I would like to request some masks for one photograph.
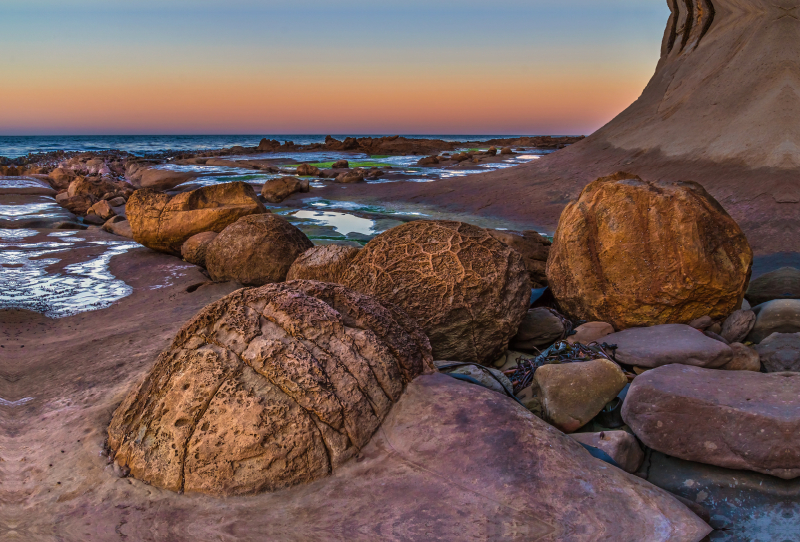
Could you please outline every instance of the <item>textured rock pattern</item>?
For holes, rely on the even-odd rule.
[[[313,244],[303,232],[278,215],[268,214],[247,216],[226,228],[209,244],[206,253],[206,267],[212,279],[216,281],[226,281],[233,280],[245,285],[257,286],[284,281],[292,264],[302,253],[311,248]]]
[[[585,188],[577,202],[570,203],[561,216],[548,263],[547,273],[554,295],[567,315],[582,319],[608,322],[617,329],[671,323],[686,323],[705,315],[723,319],[739,307],[750,277],[753,255],[744,234],[726,212],[699,184],[688,182],[649,182],[624,172],[596,180]]]
[[[315,280],[323,282],[339,283],[350,262],[358,254],[359,249],[351,246],[339,245],[321,245],[310,248],[296,259],[290,268],[286,280]]]
[[[527,270],[519,253],[498,241],[481,228],[460,222],[438,221],[415,221],[389,230],[370,241],[352,261],[341,282],[347,286],[398,305],[419,322],[430,339],[436,359],[491,364],[503,354],[526,313],[530,296],[530,283]]]
[[[275,490],[323,477],[352,457],[371,437],[412,378],[433,370],[429,343],[419,327],[395,307],[382,305],[372,298],[338,286],[309,281],[295,282],[236,292],[205,308],[178,333],[171,347],[163,352],[142,384],[133,390],[117,409],[107,432],[117,464],[130,468],[132,476],[164,489],[220,495],[233,495]]]
[[[788,479],[800,477],[800,373],[765,374],[746,371],[719,371],[679,365],[671,365],[649,371],[635,379],[627,395],[622,412],[623,419],[646,446],[678,458],[734,469],[750,470]]]
[[[243,216],[266,213],[264,205],[260,202],[251,186],[243,182],[235,182],[204,187],[196,190],[179,194],[173,197],[151,189],[137,190],[129,199],[126,206],[126,212],[136,241],[154,250],[179,255],[183,243],[194,235],[208,231],[219,232]]]
[[[494,238],[516,250],[522,255],[526,267],[530,275],[532,288],[540,288],[548,286],[546,271],[546,265],[552,243],[535,231],[528,231],[518,232],[495,230],[487,230]]]

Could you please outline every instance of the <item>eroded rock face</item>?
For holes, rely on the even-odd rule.
[[[645,373],[635,379],[627,395],[622,412],[623,419],[646,446],[678,458],[734,469],[750,470],[788,479],[800,477],[800,373],[765,374],[746,371],[719,371],[679,365],[669,365]]]
[[[398,305],[419,322],[431,340],[436,359],[492,364],[505,351],[526,313],[530,296],[529,276],[519,253],[498,241],[483,229],[465,223],[444,221],[415,221],[393,228],[370,241],[351,262],[342,280],[344,285]]]
[[[740,306],[750,277],[753,255],[744,234],[726,212],[699,184],[688,182],[652,182],[623,172],[597,180],[586,187],[577,201],[568,205],[560,219],[547,268],[548,278],[554,294],[566,314],[575,318],[608,322],[617,329],[672,323],[687,323],[707,314],[715,319],[726,317]]]
[[[183,243],[194,235],[208,231],[219,232],[243,216],[266,213],[265,207],[258,199],[252,187],[245,182],[235,182],[204,187],[193,191],[179,194],[173,197],[151,189],[138,190],[129,199],[126,206],[126,212],[136,241],[154,250],[179,255]]]
[[[422,373],[433,371],[430,345],[420,328],[397,308],[383,305],[372,298],[335,285],[309,281],[298,281],[236,292],[205,308],[178,333],[171,347],[161,354],[149,375],[118,407],[109,428],[109,443],[118,465],[129,468],[133,477],[164,489],[220,495],[236,495],[275,490],[321,478],[348,460],[366,444],[403,391],[406,384]]]
[[[269,213],[261,215],[246,216],[224,229],[206,248],[206,267],[212,279],[216,281],[236,281],[244,285],[257,286],[284,281],[292,264],[302,253],[311,248],[313,244],[303,232],[278,215]]]
[[[310,248],[297,258],[291,266],[287,275],[287,280],[315,280],[323,282],[339,283],[350,262],[358,254],[359,249],[351,246],[339,245],[321,245]]]

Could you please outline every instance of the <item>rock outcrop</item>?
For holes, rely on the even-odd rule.
[[[126,212],[136,241],[154,250],[179,255],[184,242],[194,235],[208,231],[219,232],[243,216],[265,213],[266,209],[258,199],[252,187],[245,182],[235,182],[204,187],[196,190],[179,194],[173,197],[151,189],[137,190],[129,199],[126,206]]]
[[[687,323],[705,315],[715,318],[725,318],[740,306],[750,277],[753,255],[745,236],[734,221],[700,185],[693,183],[652,182],[624,173],[599,179],[587,186],[577,201],[568,205],[559,222],[547,267],[548,280],[562,310],[569,316],[579,319],[609,322],[617,329],[660,324]]]
[[[800,477],[800,373],[765,374],[746,371],[719,371],[679,365],[671,365],[646,372],[635,379],[627,395],[622,412],[623,419],[646,446],[674,457],[734,469],[750,470],[788,479]]]
[[[278,215],[267,213],[267,214],[247,216],[225,228],[207,247],[205,261],[210,277],[216,281],[235,281],[245,285],[257,286],[284,281],[291,266],[297,258],[314,245],[303,232]]]
[[[342,280],[344,285],[398,305],[419,322],[429,337],[436,359],[492,364],[506,349],[526,313],[530,297],[529,277],[520,254],[492,237],[486,230],[465,223],[444,221],[415,221],[394,228],[376,237],[367,244],[351,262]]]
[[[332,244],[315,246],[307,250],[294,261],[287,274],[287,280],[313,280],[332,283],[340,283],[344,274],[353,258],[358,254],[360,249],[350,246]]]
[[[281,177],[283,178],[272,179],[266,182],[262,188],[261,194],[269,203],[280,203],[293,194],[297,192],[310,192],[310,185],[308,180],[302,180],[292,177]]]
[[[410,381],[424,372],[433,372],[430,345],[419,327],[395,307],[385,307],[374,299],[341,287],[315,282],[299,281],[236,292],[205,308],[179,332],[170,348],[161,354],[148,376],[118,407],[109,426],[109,444],[120,467],[130,469],[131,476],[167,490],[222,495],[236,495],[272,491],[322,478],[354,456],[369,440]]]

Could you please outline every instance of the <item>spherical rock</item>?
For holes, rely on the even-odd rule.
[[[191,237],[181,246],[181,255],[184,260],[188,262],[201,267],[205,267],[206,263],[206,257],[207,249],[210,244],[219,234],[215,232],[202,232]]]
[[[565,314],[576,319],[609,321],[616,329],[670,323],[687,323],[706,314],[715,319],[726,317],[739,307],[750,277],[753,255],[745,236],[732,218],[699,184],[690,182],[648,182],[624,172],[595,181],[586,187],[577,201],[568,205],[561,216],[548,263],[547,273],[553,292]]]
[[[340,283],[341,278],[351,261],[358,253],[360,249],[350,246],[332,244],[334,245],[326,245],[314,246],[306,251],[296,259],[288,271],[287,280],[313,280],[332,283]]]
[[[297,168],[297,176],[310,176],[315,177],[319,176],[320,171],[318,167],[307,164],[300,164]]]
[[[414,221],[389,230],[370,241],[352,261],[342,279],[344,285],[398,305],[419,322],[431,340],[436,359],[481,363],[489,366],[504,353],[527,311],[530,297],[530,280],[520,254],[495,239],[484,229],[461,222],[437,221]]]
[[[284,281],[291,266],[299,256],[314,245],[303,232],[278,215],[268,214],[247,216],[228,226],[210,243],[206,251],[206,267],[212,279],[216,281],[237,281],[244,285],[257,286]]]
[[[208,186],[192,191],[179,194],[173,197],[151,189],[146,189],[135,191],[127,201],[126,212],[136,241],[154,250],[179,255],[184,242],[194,235],[209,231],[219,232],[243,216],[265,213],[266,209],[258,199],[252,187],[245,182],[235,182]]]
[[[120,468],[129,468],[131,476],[163,489],[227,496],[272,491],[322,478],[354,456],[369,440],[409,382],[422,373],[433,372],[430,345],[419,327],[395,307],[386,307],[374,299],[339,286],[309,281],[294,282],[238,291],[205,308],[178,333],[170,348],[163,352],[145,380],[129,394],[115,412],[108,430],[110,447]]]

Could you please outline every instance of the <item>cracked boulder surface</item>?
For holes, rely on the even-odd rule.
[[[132,391],[115,412],[108,430],[108,443],[119,466],[128,468],[133,477],[164,489],[227,496],[273,491],[322,478],[352,458],[370,439],[410,381],[420,374],[434,372],[429,341],[420,328],[398,308],[337,285],[308,281],[293,282],[237,291],[207,307],[179,331],[171,347],[162,353],[144,381]]]
[[[751,274],[753,254],[742,230],[721,206],[697,183],[683,182],[646,181],[634,175],[622,172],[597,180],[586,187],[577,201],[568,205],[561,217],[550,253],[547,269],[550,286],[564,313],[573,318],[610,323],[617,329],[663,324],[686,323],[707,315],[715,319],[725,319],[741,305]]]
[[[136,242],[154,250],[180,256],[183,243],[196,234],[210,231],[218,233],[244,216],[268,212],[250,185],[243,182],[233,182],[204,187],[177,195],[173,197],[153,189],[142,189],[133,193],[126,204],[126,213]]]
[[[374,238],[351,260],[341,284],[399,306],[419,323],[429,338],[435,359],[491,364],[503,354],[526,314],[530,297],[530,279],[522,257],[518,252],[495,239],[484,229],[461,222],[449,221],[415,221],[394,228]]]

